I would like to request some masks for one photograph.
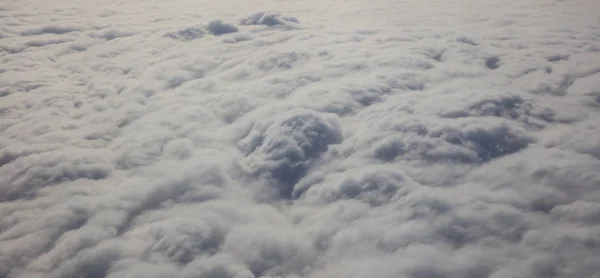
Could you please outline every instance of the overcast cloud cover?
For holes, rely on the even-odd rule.
[[[499,0],[316,1],[312,0],[220,1],[210,0],[70,1],[14,0],[0,3],[0,278],[54,278],[251,278],[255,277],[318,278],[469,278],[600,277],[600,0]]]

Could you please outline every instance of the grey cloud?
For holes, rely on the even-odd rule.
[[[296,64],[310,59],[310,56],[308,54],[301,52],[284,52],[280,53],[273,53],[267,57],[261,58],[252,63],[258,68],[265,71],[283,69],[290,69]]]
[[[246,157],[242,162],[243,167],[252,174],[259,176],[265,175],[275,180],[276,186],[284,197],[290,197],[294,184],[302,178],[310,167],[319,156],[328,149],[328,145],[340,143],[342,139],[341,129],[336,118],[307,110],[298,109],[289,111],[282,118],[269,120],[263,123],[257,123],[243,139],[238,142],[242,151],[246,153]]]
[[[387,161],[392,160],[399,156],[409,159],[422,159],[434,162],[453,161],[460,161],[464,163],[472,163],[483,162],[518,151],[526,147],[532,140],[525,135],[523,130],[513,128],[505,124],[489,121],[487,126],[481,126],[467,121],[459,126],[436,126],[431,129],[421,123],[400,123],[393,127],[399,132],[408,134],[395,137],[392,133],[384,138],[374,146],[374,156]]]
[[[204,37],[205,32],[202,28],[198,27],[189,27],[177,31],[169,32],[166,35],[166,36],[177,40],[181,40],[186,41]]]
[[[219,20],[215,20],[210,22],[207,26],[207,28],[212,34],[216,35],[220,35],[237,32],[238,28],[233,25],[225,23]]]
[[[274,26],[281,25],[298,24],[299,22],[297,18],[290,16],[284,16],[276,12],[258,12],[240,21],[242,25],[259,25]]]
[[[203,38],[208,33],[218,36],[238,32],[238,28],[234,25],[223,21],[218,19],[209,22],[204,26],[199,25],[195,26],[185,27],[180,29],[170,28],[176,30],[171,30],[166,33],[165,36],[176,40],[187,41],[191,41],[197,39]]]

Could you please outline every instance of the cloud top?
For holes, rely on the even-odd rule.
[[[303,1],[226,2],[222,1],[126,1],[121,3],[21,0],[0,5],[0,278],[56,278],[268,278],[395,277],[412,278],[597,277],[600,272],[600,124],[598,120],[600,63],[597,21],[600,16],[598,1],[558,1],[508,0],[498,4],[464,0],[459,9],[449,1],[325,2]]]

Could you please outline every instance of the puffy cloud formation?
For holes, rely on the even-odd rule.
[[[239,144],[246,157],[242,162],[248,173],[259,176],[264,176],[273,180],[274,186],[279,187],[282,197],[290,197],[294,186],[307,172],[313,163],[319,159],[321,154],[327,151],[329,145],[342,143],[342,134],[339,124],[335,119],[328,119],[320,113],[309,110],[303,109],[301,110],[292,110],[276,119],[271,120],[266,123],[256,123],[246,137],[241,140]]]
[[[283,25],[287,25],[295,23],[299,23],[298,19],[294,17],[290,16],[284,16],[276,12],[258,12],[240,21],[242,25],[263,25],[270,26]]]
[[[136,1],[118,2],[17,0],[0,3],[0,278],[82,278],[159,277],[200,278],[398,277],[415,278],[600,277],[600,83],[600,6],[598,1],[464,1],[459,4],[442,0],[377,2],[356,0],[346,2],[284,1]]]

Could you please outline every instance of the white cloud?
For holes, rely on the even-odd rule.
[[[412,278],[471,277],[596,277],[600,271],[600,115],[600,48],[596,23],[600,9],[596,1],[508,1],[498,2],[396,1],[377,3],[359,0],[346,2],[280,1],[227,3],[222,1],[151,1],[112,3],[37,1],[0,3],[0,277],[176,277],[189,278],[408,277]]]
[[[290,16],[284,16],[276,12],[258,12],[240,21],[242,25],[264,25],[268,26],[285,25],[294,24],[294,23],[298,24],[299,22],[297,18]]]

